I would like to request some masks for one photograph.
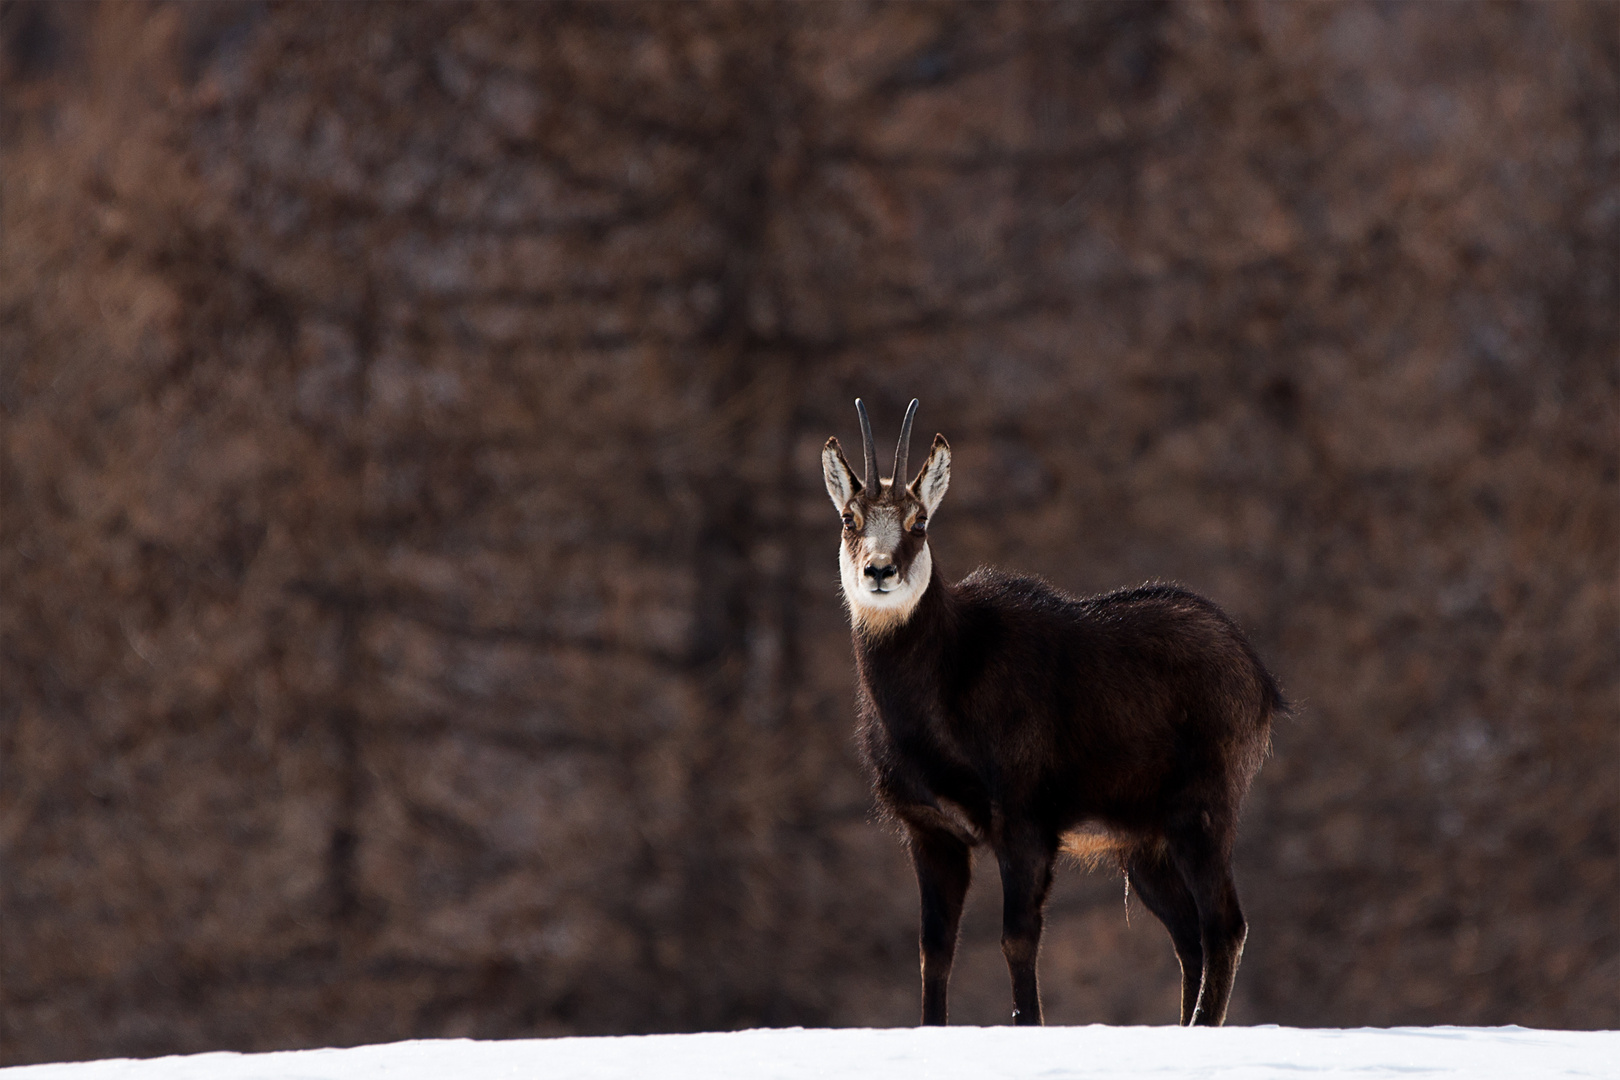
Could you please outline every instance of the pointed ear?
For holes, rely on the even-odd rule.
[[[927,513],[932,516],[942,499],[950,481],[951,450],[943,434],[936,434],[932,443],[928,459],[909,488],[912,494],[922,502]]]
[[[829,439],[822,453],[824,479],[828,493],[836,508],[842,512],[853,497],[862,490],[862,484],[855,476],[844,455],[836,437]]]

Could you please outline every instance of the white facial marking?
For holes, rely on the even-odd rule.
[[[868,566],[889,565],[901,539],[900,511],[891,507],[871,509],[864,534],[853,544],[840,543],[840,567],[842,584],[853,623],[866,633],[879,634],[894,629],[908,620],[927,588],[931,575],[931,554],[926,543],[902,576],[891,576],[881,579],[864,573]]]
[[[892,508],[874,508],[870,513],[869,520],[866,524],[863,542],[868,557],[881,554],[892,555],[898,546],[901,534],[897,511]]]

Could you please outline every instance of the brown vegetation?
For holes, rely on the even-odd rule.
[[[1251,931],[1231,1023],[1620,1025],[1620,850],[1616,251],[1620,251],[1620,40],[1612,5],[630,4],[515,6],[8,3],[0,9],[0,926],[0,1061],[315,1045],[425,1036],[658,1031],[762,1024],[909,1024],[916,1014],[915,886],[899,843],[875,826],[852,744],[853,670],[817,453],[863,395],[886,428],[913,394],[957,452],[952,492],[932,530],[936,559],[958,576],[988,561],[1085,593],[1165,577],[1204,592],[1240,619],[1298,704],[1252,794],[1236,862]],[[1060,878],[1042,963],[1048,1022],[1174,1022],[1176,960],[1158,924],[1125,914],[1115,876]],[[994,889],[974,891],[952,1005],[958,1023],[1006,1020]]]

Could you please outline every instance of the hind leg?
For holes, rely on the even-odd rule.
[[[1161,849],[1139,848],[1129,853],[1124,864],[1129,883],[1145,906],[1163,923],[1170,935],[1181,967],[1182,983],[1180,1024],[1190,1026],[1196,1013],[1204,973],[1203,954],[1198,909],[1179,872]]]
[[[1200,826],[1181,830],[1167,838],[1170,856],[1196,906],[1204,964],[1203,984],[1192,1024],[1217,1027],[1224,1022],[1247,931],[1230,868],[1230,841],[1206,820]]]

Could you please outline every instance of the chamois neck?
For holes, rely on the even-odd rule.
[[[879,627],[857,620],[853,624],[852,635],[857,652],[866,657],[911,652],[919,648],[941,647],[953,631],[956,620],[954,591],[935,562],[931,565],[929,583],[909,616],[900,623]]]

